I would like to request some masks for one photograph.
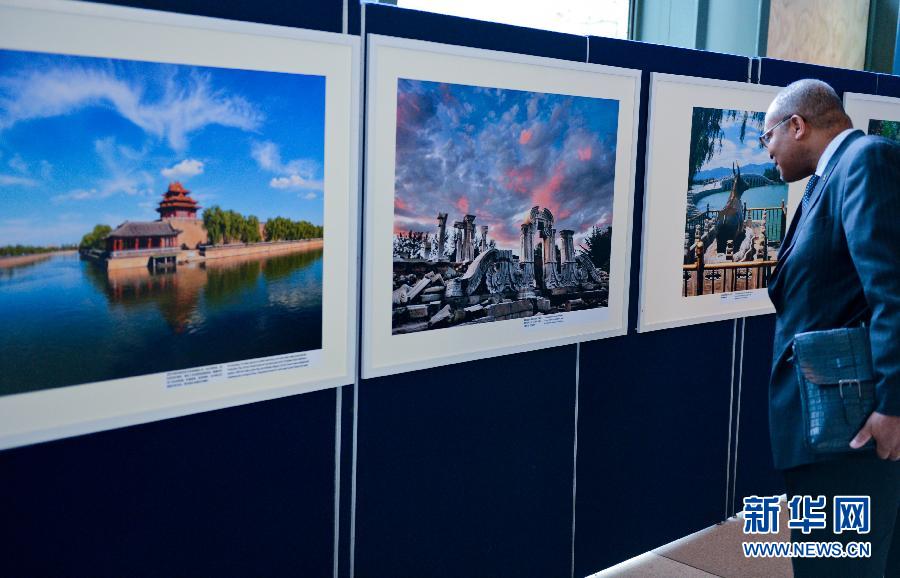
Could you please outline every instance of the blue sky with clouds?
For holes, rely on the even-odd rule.
[[[468,213],[476,216],[475,226],[489,225],[489,235],[501,248],[519,250],[520,225],[534,205],[549,208],[555,217],[555,229],[574,229],[577,245],[592,226],[611,225],[619,101],[604,99],[402,79],[398,81],[397,139],[394,210],[394,231],[436,231],[438,212],[448,212],[448,227]]]
[[[742,166],[752,164],[766,164],[774,168],[774,164],[765,148],[761,148],[758,138],[761,133],[761,125],[749,118],[746,126],[744,140],[740,141],[740,129],[743,117],[744,111],[725,110],[725,117],[720,125],[724,134],[721,145],[714,156],[699,169],[703,171],[719,168],[726,168],[731,170],[733,161]],[[735,118],[728,118],[729,113],[736,113]]]
[[[323,189],[325,78],[318,76],[237,70],[0,50],[0,244],[47,245],[76,242],[97,223],[115,227],[126,220],[157,220],[156,208],[170,181],[180,180],[202,207],[214,205],[266,219],[277,216],[323,223]]]

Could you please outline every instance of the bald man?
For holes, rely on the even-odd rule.
[[[767,289],[777,311],[773,366],[770,383],[770,430],[775,466],[783,471],[789,495],[827,496],[827,528],[807,535],[792,530],[792,541],[871,542],[871,558],[792,558],[795,576],[900,576],[900,538],[891,544],[900,506],[900,252],[900,145],[853,129],[835,90],[818,80],[800,80],[783,89],[768,108],[761,140],[787,183],[811,176],[800,208],[795,212]],[[792,362],[792,340],[797,333],[858,325],[861,321],[868,323],[876,381],[876,409],[845,452],[817,455],[806,446],[798,380]],[[871,496],[871,531],[867,534],[848,532],[832,534],[834,512],[831,499],[836,495]],[[861,449],[871,438],[876,448]]]

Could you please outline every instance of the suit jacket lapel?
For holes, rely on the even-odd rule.
[[[780,271],[782,265],[789,255],[794,244],[799,231],[813,209],[820,199],[823,191],[840,158],[850,143],[863,135],[862,131],[857,130],[850,134],[841,144],[832,156],[825,168],[822,177],[811,192],[806,211],[801,210],[799,214],[794,216],[778,256],[778,263],[773,272],[773,276]]]

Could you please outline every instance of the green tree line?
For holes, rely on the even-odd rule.
[[[294,240],[322,238],[324,234],[324,228],[313,224],[306,220],[296,221],[281,217],[276,217],[267,221],[265,225],[265,241]]]
[[[84,235],[79,243],[78,248],[82,250],[99,249],[105,249],[105,238],[113,231],[110,226],[102,224],[97,224],[91,232]]]
[[[781,183],[783,182],[781,178],[780,171],[775,167],[771,167],[764,170],[763,176],[767,178],[776,183]]]
[[[323,237],[323,227],[314,225],[306,220],[294,221],[281,217],[276,217],[267,221],[261,235],[259,219],[253,215],[246,216],[231,210],[224,211],[218,206],[213,206],[204,210],[203,221],[211,244],[252,243],[263,241],[263,235],[266,241],[297,240]]]
[[[0,256],[6,257],[48,253],[65,250],[74,250],[77,246],[73,245],[49,246],[45,247],[37,246],[33,246],[17,244],[18,245],[12,245],[0,246]]]

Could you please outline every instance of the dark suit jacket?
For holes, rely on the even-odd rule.
[[[770,430],[775,466],[782,469],[818,461],[805,445],[799,386],[791,360],[793,335],[801,332],[844,327],[861,314],[870,321],[870,335],[876,379],[877,411],[890,415],[900,415],[900,144],[856,131],[848,136],[830,160],[810,197],[807,214],[798,214],[792,221],[779,254],[779,261],[769,281],[768,291],[776,310],[776,327],[769,395]]]

